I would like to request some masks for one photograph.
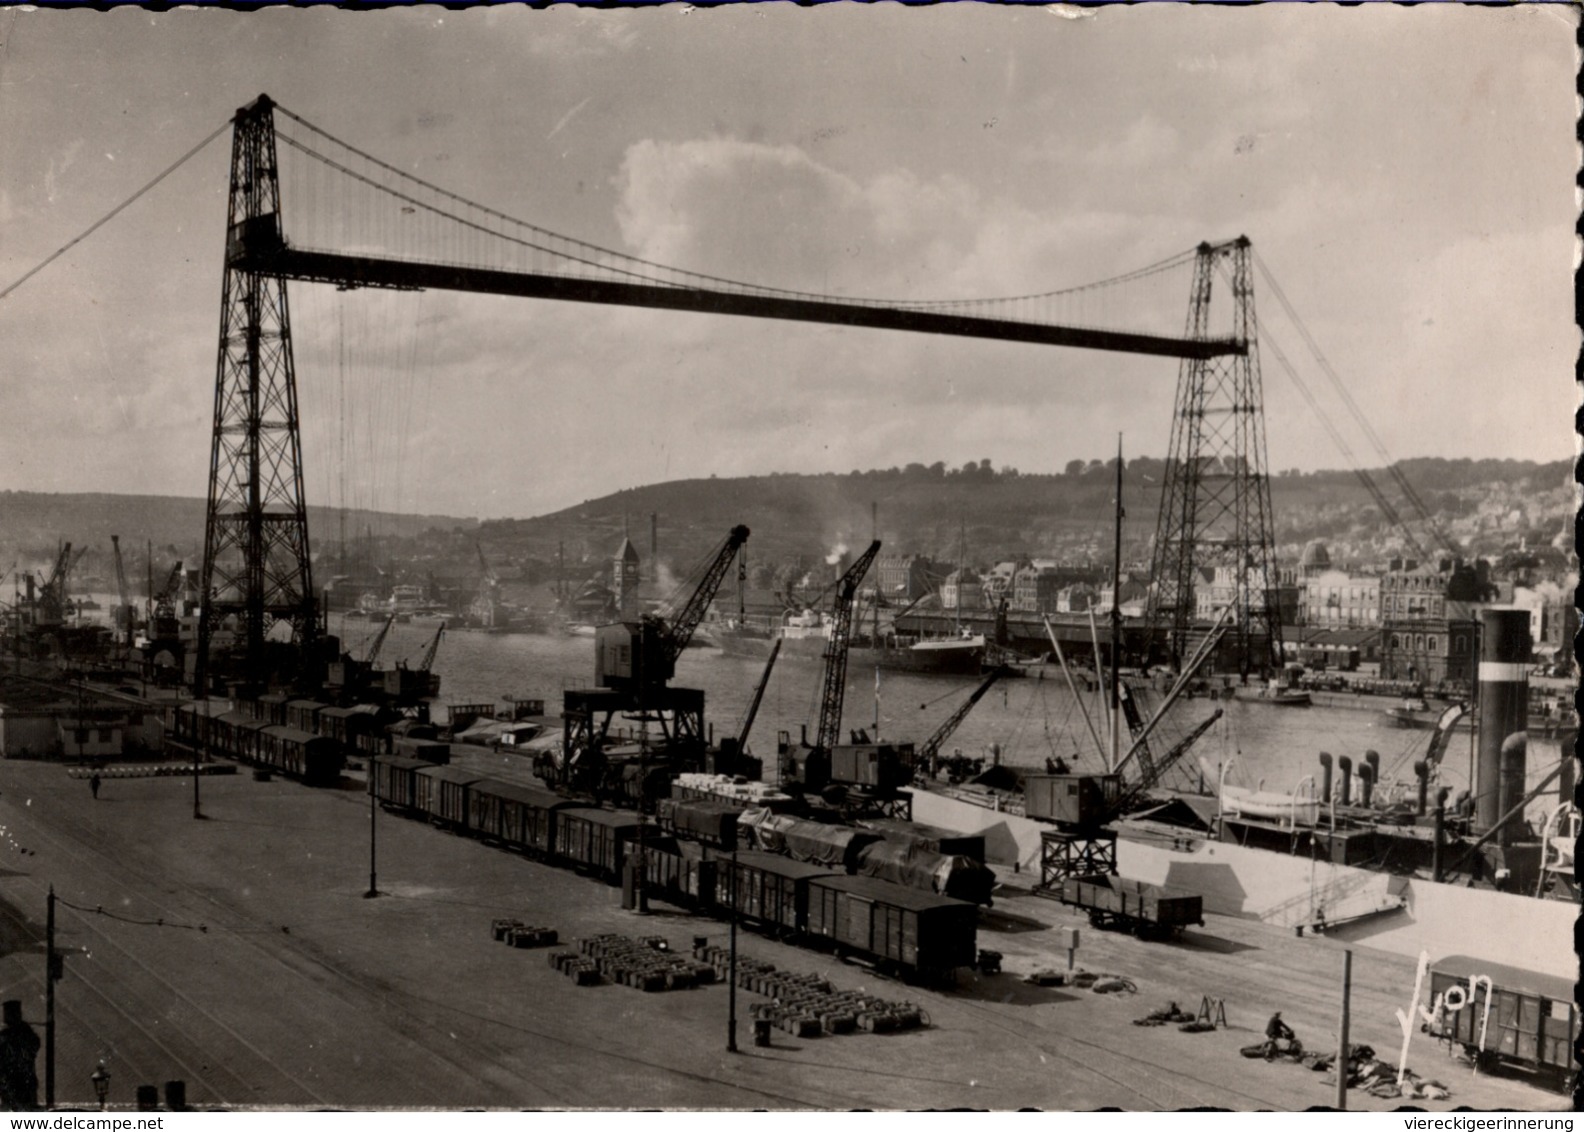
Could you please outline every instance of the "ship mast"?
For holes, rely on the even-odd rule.
[[[1119,432],[1118,440],[1114,516],[1113,588],[1111,614],[1111,664],[1110,695],[1111,751],[1110,763],[1113,770],[1120,761],[1120,668],[1121,646],[1120,579],[1121,527],[1124,514],[1122,503],[1122,437]]]

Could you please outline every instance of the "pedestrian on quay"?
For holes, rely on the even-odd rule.
[[[98,773],[94,772],[90,778],[89,782],[92,795],[95,800],[98,798],[101,784],[101,779]]]
[[[6,1000],[0,1007],[0,1108],[9,1111],[28,1111],[38,1109],[38,1086],[35,1063],[41,1042],[32,1028],[23,1018],[21,1000]]]

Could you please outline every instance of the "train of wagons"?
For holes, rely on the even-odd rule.
[[[629,861],[642,858],[645,888],[659,899],[722,918],[732,917],[761,931],[799,943],[829,948],[906,976],[937,980],[977,961],[976,904],[871,876],[850,874],[840,862],[813,863],[770,852],[726,848],[691,836],[673,820],[669,832],[652,821],[642,822],[636,811],[596,808],[540,788],[496,780],[467,769],[398,756],[379,756],[370,761],[370,790],[385,809],[549,863],[587,873],[610,884],[622,883]]]
[[[174,740],[186,746],[214,753],[316,786],[332,785],[339,779],[349,754],[371,757],[394,750],[411,752],[435,734],[434,729],[401,720],[382,706],[362,704],[344,708],[278,694],[267,694],[258,698],[239,700],[234,707],[223,701],[199,700],[178,705],[169,721]],[[438,761],[446,760],[443,744],[430,744]]]

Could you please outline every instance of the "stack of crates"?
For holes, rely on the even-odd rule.
[[[715,982],[715,971],[710,965],[671,953],[668,942],[662,937],[648,937],[638,940],[616,934],[605,934],[578,941],[579,951],[594,963],[599,973],[614,982],[650,992],[683,989]]]

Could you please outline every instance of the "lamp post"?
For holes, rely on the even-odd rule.
[[[737,851],[734,844],[731,859],[731,871],[730,886],[731,906],[728,991],[729,997],[729,1011],[727,1052],[738,1053],[737,1030],[736,992],[737,986],[737,929],[738,923],[737,900]]]
[[[100,1059],[90,1078],[99,1106],[100,1111],[105,1111],[107,1107],[107,1100],[111,1075],[108,1070],[103,1059]]]
[[[377,813],[375,779],[377,772],[375,763],[371,758],[368,763],[368,787],[370,802],[370,859],[369,887],[363,898],[373,898],[379,895],[376,880]]]

